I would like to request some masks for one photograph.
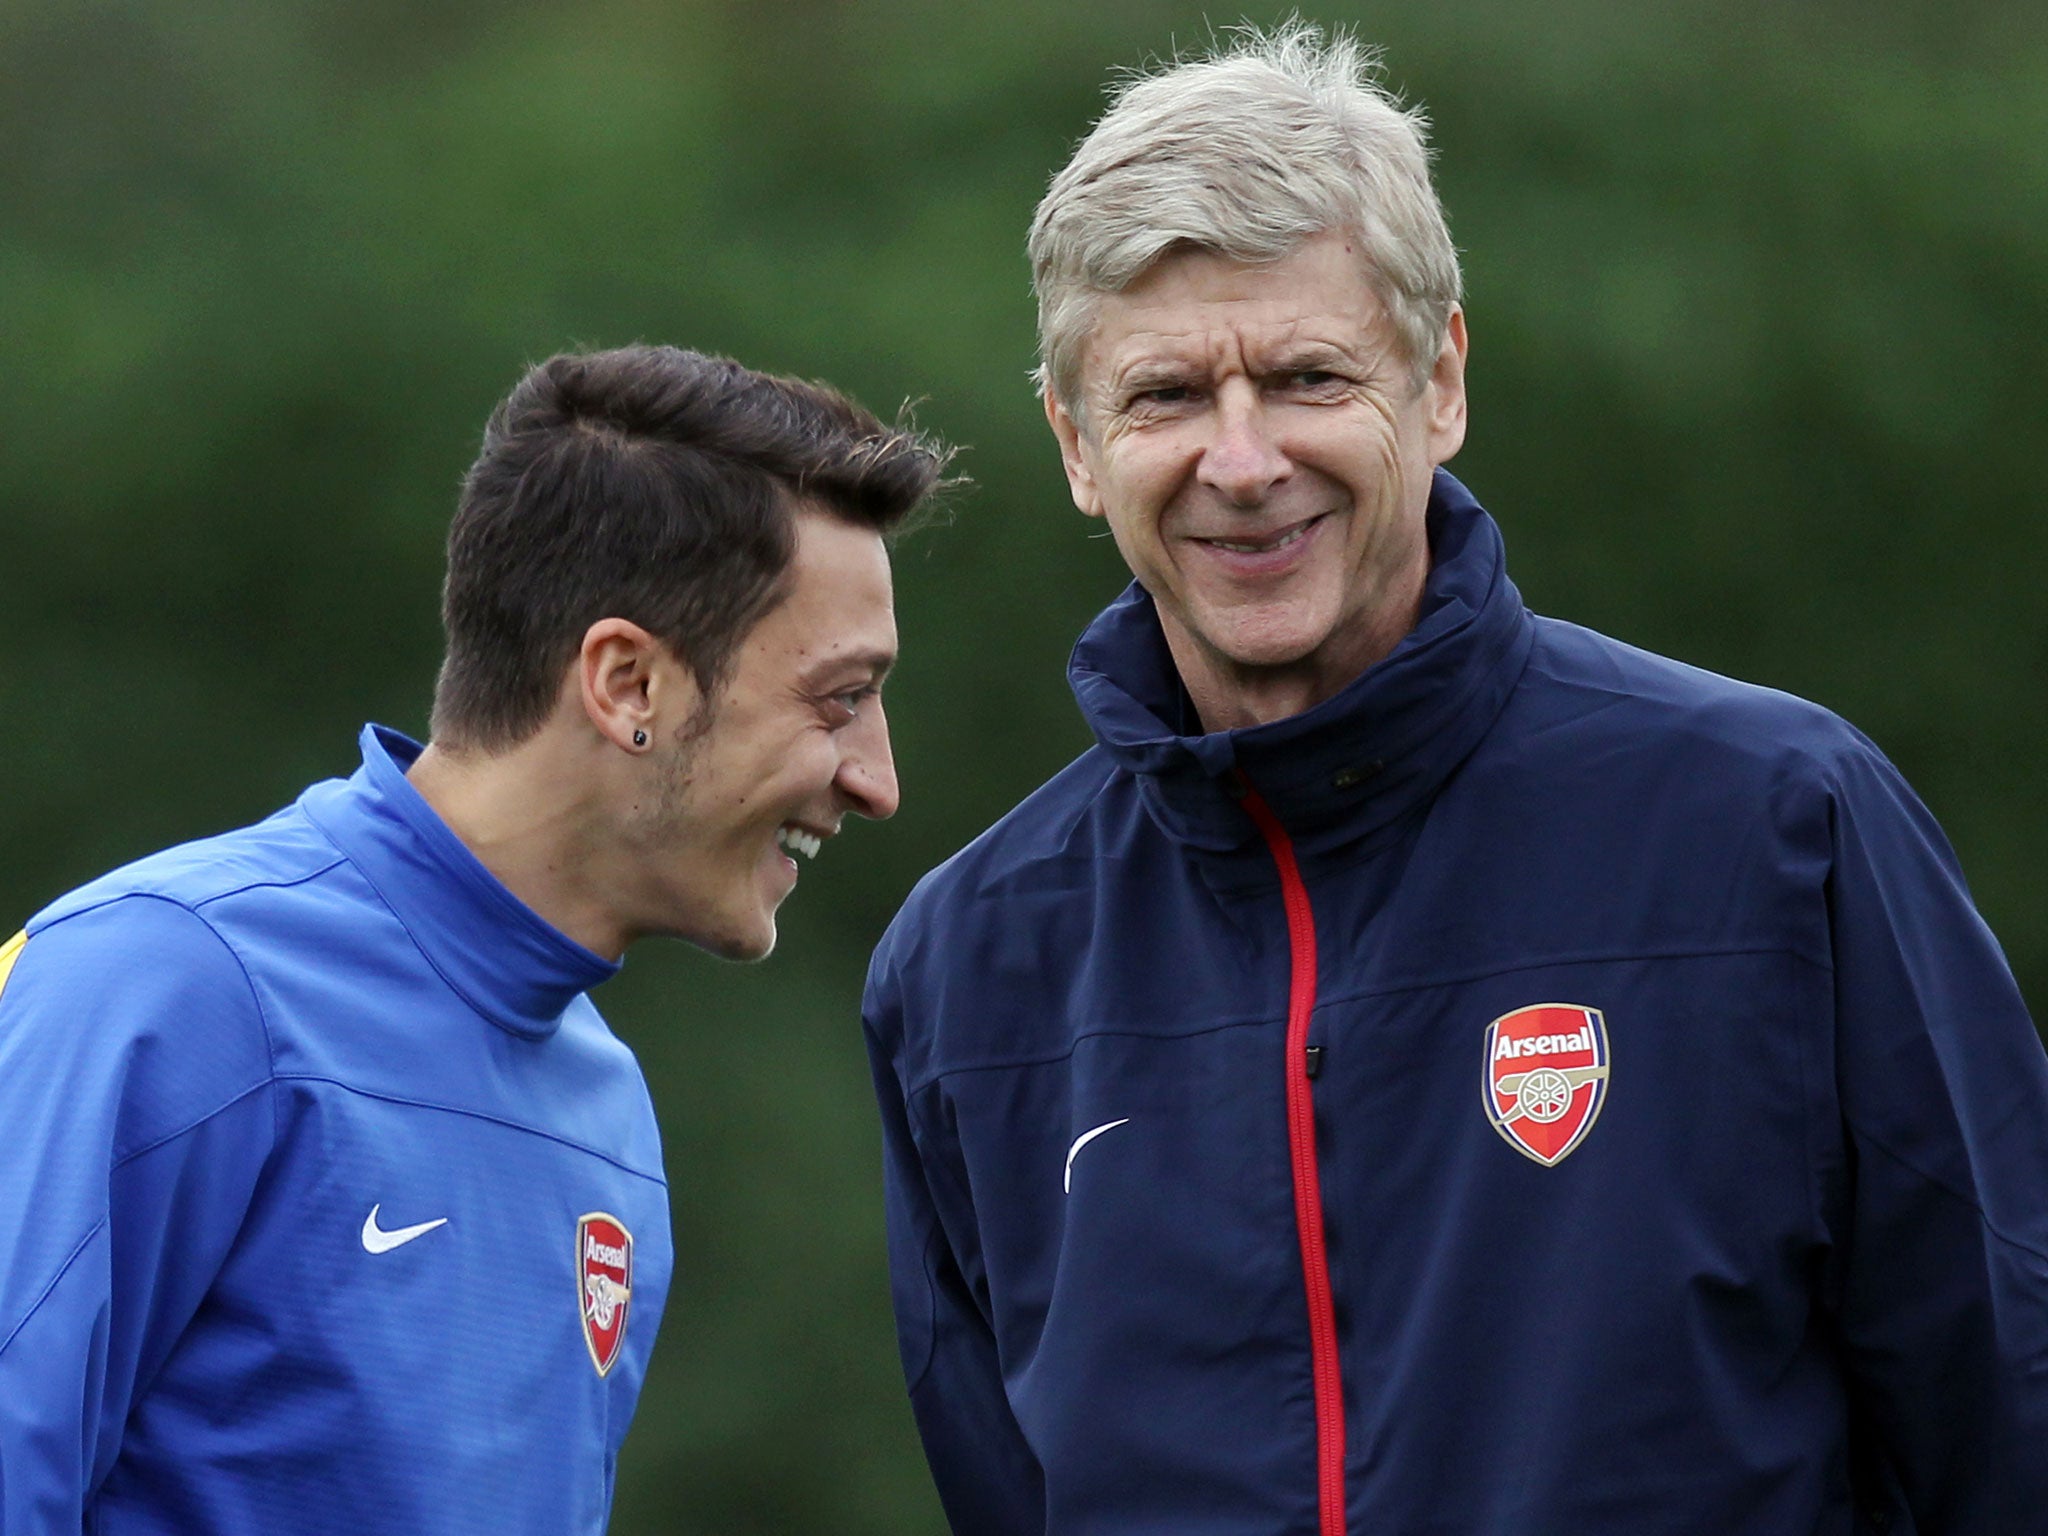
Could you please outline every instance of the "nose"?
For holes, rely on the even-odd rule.
[[[861,716],[841,733],[844,747],[836,782],[852,813],[871,819],[887,819],[898,810],[900,796],[886,719],[879,698],[862,705]]]
[[[1246,379],[1232,379],[1218,392],[1212,417],[1213,429],[1197,468],[1198,480],[1224,497],[1231,505],[1250,508],[1263,503],[1276,485],[1292,475],[1292,462],[1274,440],[1271,420],[1256,388]]]

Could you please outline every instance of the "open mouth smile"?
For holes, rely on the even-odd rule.
[[[1234,555],[1273,557],[1293,547],[1315,529],[1327,514],[1320,514],[1257,538],[1196,537],[1194,541],[1209,548]]]
[[[777,845],[787,851],[801,854],[807,860],[815,859],[822,845],[823,838],[821,834],[811,832],[793,823],[784,823],[776,832]]]

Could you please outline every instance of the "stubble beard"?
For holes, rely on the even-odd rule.
[[[653,839],[665,844],[674,840],[684,821],[696,763],[702,743],[716,721],[716,701],[710,701],[677,733],[660,747],[658,789],[650,825],[641,829]]]

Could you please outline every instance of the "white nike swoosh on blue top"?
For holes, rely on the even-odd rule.
[[[1066,1156],[1063,1183],[1064,1191],[1071,1194],[1071,1170],[1077,1153],[1085,1146],[1108,1131],[1129,1122],[1129,1116],[1102,1124],[1082,1134],[1071,1145]]]
[[[373,1206],[362,1227],[361,1240],[364,1249],[373,1254],[381,1254],[401,1246],[446,1223],[449,1219],[445,1217],[389,1231],[378,1227],[379,1204]]]

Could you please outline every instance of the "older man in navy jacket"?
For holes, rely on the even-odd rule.
[[[1528,614],[1507,576],[1497,527],[1442,466],[1463,442],[1467,344],[1457,265],[1429,177],[1420,123],[1376,89],[1357,49],[1298,27],[1129,84],[1047,193],[1032,230],[1047,411],[1079,509],[1104,520],[1137,579],[1079,641],[1071,680],[1098,744],[917,889],[876,954],[866,1012],[884,1119],[893,1282],[912,1400],[946,1509],[964,1533],[1405,1533],[1409,1536],[1918,1532],[2010,1536],[2048,1522],[2048,1063],[1940,830],[1874,745],[1827,711]]]

